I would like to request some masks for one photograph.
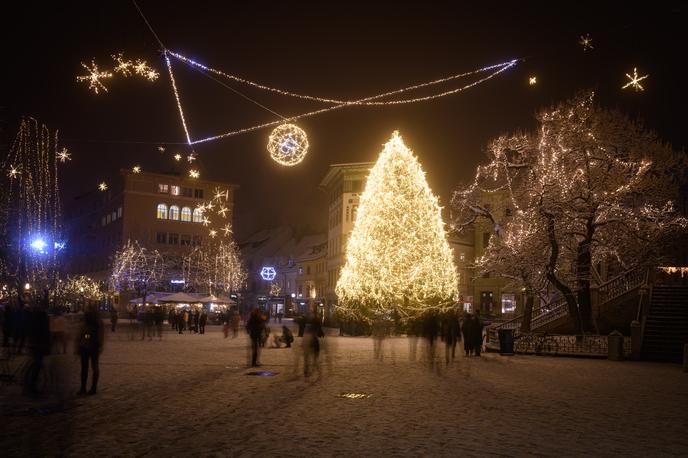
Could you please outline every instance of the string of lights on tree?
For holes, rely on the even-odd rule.
[[[454,265],[452,251],[448,243],[437,197],[432,193],[418,160],[396,131],[386,144],[375,165],[371,170],[361,200],[354,226],[346,248],[346,261],[336,286],[336,293],[340,301],[338,309],[342,316],[370,321],[396,313],[403,319],[417,318],[428,310],[438,310],[451,304],[458,296],[458,276]]]
[[[68,150],[58,148],[58,132],[51,133],[47,126],[30,117],[21,119],[18,133],[8,154],[2,162],[0,209],[0,228],[4,255],[0,262],[0,274],[12,277],[17,281],[17,286],[26,282],[38,287],[46,287],[57,279],[57,255],[65,246],[62,236],[61,217],[61,207],[57,163],[69,160]]]

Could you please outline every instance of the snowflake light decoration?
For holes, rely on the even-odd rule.
[[[270,266],[265,266],[261,268],[260,274],[261,278],[266,281],[271,281],[275,279],[276,275],[276,271],[274,267]]]
[[[192,169],[189,172],[190,179],[191,178],[195,178],[193,179],[199,178],[200,174],[198,170]]]
[[[187,157],[187,161],[190,163],[192,163],[196,158],[196,157],[194,153],[190,153]]]
[[[77,82],[89,82],[89,89],[93,90],[95,94],[98,94],[100,89],[107,93],[108,91],[107,87],[103,84],[101,80],[112,78],[112,73],[104,71],[99,71],[97,65],[93,59],[90,67],[82,62],[81,65],[90,73],[86,75],[77,76]]]
[[[580,36],[579,44],[583,46],[583,50],[586,51],[590,49],[595,49],[592,45],[592,41],[593,41],[589,34],[584,35]]]
[[[639,82],[649,77],[649,75],[645,75],[641,77],[639,77],[637,72],[637,68],[633,68],[633,76],[626,74],[627,77],[630,81],[626,85],[622,86],[622,90],[628,88],[629,86],[633,88],[637,91],[644,91],[644,87]]]
[[[69,160],[71,160],[71,155],[67,149],[68,148],[64,148],[58,153],[57,154],[57,158],[59,161],[63,163]]]
[[[536,85],[537,83],[537,78],[536,76],[532,76],[530,77],[529,78],[529,85]]]
[[[270,135],[267,147],[273,160],[284,166],[292,166],[296,165],[302,161],[307,153],[309,145],[306,133],[296,125],[286,123],[279,126],[272,131]]]
[[[160,153],[164,153],[165,151],[165,147],[161,145],[157,147],[157,149]]]
[[[144,77],[150,81],[155,81],[159,77],[159,73],[152,68],[148,66],[147,61],[137,59],[135,64],[133,67],[136,74]]]
[[[132,169],[132,172],[136,174],[140,173],[141,171],[141,167],[139,165],[135,165]]]
[[[105,182],[101,182],[98,186],[98,189],[101,191],[106,191],[108,188],[107,184]]]
[[[115,61],[116,65],[114,68],[114,72],[119,73],[126,78],[132,74],[132,70],[133,64],[131,60],[124,60],[122,51],[121,53],[111,55],[112,59]]]
[[[8,173],[9,178],[15,178],[21,173],[19,168],[14,166],[10,166]]]
[[[181,154],[178,153],[173,156],[176,161],[180,161],[182,157]]]

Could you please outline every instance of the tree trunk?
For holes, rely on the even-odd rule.
[[[592,266],[592,255],[590,249],[594,232],[593,220],[590,217],[586,223],[586,238],[579,243],[576,264],[576,270],[578,281],[578,289],[577,296],[582,328],[583,332],[592,330],[592,309],[590,287],[590,278]]]
[[[526,301],[524,309],[522,324],[520,329],[521,333],[530,333],[531,329],[532,314],[534,302],[534,297],[529,290],[526,297]]]
[[[549,262],[547,268],[546,277],[552,284],[564,297],[567,303],[569,317],[574,325],[576,334],[582,333],[582,324],[576,299],[571,289],[558,278],[555,273],[559,251],[559,247],[555,231],[554,217],[548,213],[543,213],[547,220],[547,231],[551,249]]]

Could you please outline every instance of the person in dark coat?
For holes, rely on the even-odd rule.
[[[43,362],[45,356],[50,354],[51,338],[49,322],[49,318],[47,313],[48,301],[46,291],[46,296],[40,304],[36,304],[31,311],[28,332],[31,354],[31,367],[29,385],[32,394],[38,393],[38,381],[41,371],[45,370]]]
[[[282,338],[285,343],[287,348],[291,347],[291,345],[294,340],[293,334],[290,329],[286,326],[282,326]]]
[[[445,344],[445,360],[447,364],[452,360],[455,358],[455,351],[458,340],[460,340],[460,328],[457,314],[454,310],[450,310],[444,313],[442,324],[442,333]]]
[[[207,321],[208,316],[205,310],[206,309],[204,309],[201,314],[199,320],[199,324],[200,334],[204,334],[205,332],[205,328]]]
[[[153,313],[156,333],[159,339],[162,339],[163,328],[164,316],[164,310],[162,306],[156,306]]]
[[[98,380],[99,378],[99,356],[103,348],[104,338],[103,325],[96,309],[90,306],[84,315],[84,321],[78,334],[78,339],[75,346],[77,354],[81,357],[81,387],[79,394],[87,394],[86,387],[88,376],[89,361],[90,362],[92,371],[92,383],[88,394],[92,395],[96,394]]]
[[[173,306],[170,310],[168,317],[168,321],[171,327],[171,329],[176,330],[177,328],[177,315],[176,311],[174,307]]]
[[[461,327],[463,337],[465,356],[469,357],[473,351],[474,340],[473,329],[473,317],[471,313],[467,313],[464,318]]]
[[[251,366],[258,366],[259,354],[259,347],[264,334],[265,325],[265,321],[259,308],[255,308],[246,324],[246,329],[251,339],[251,350],[252,354],[251,359]]]
[[[473,329],[474,345],[473,343],[474,351],[476,356],[480,356],[483,340],[483,331],[484,325],[480,317],[480,311],[476,309],[476,313],[474,319]]]
[[[118,312],[116,308],[112,307],[110,311],[111,331],[114,332],[116,331],[116,327],[118,319]]]
[[[303,337],[306,325],[306,317],[302,314],[297,318],[298,328],[298,337]]]

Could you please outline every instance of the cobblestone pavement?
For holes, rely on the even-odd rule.
[[[419,344],[416,361],[409,361],[409,338],[393,338],[384,342],[382,362],[373,358],[373,342],[370,338],[326,337],[319,373],[304,378],[298,338],[294,349],[264,349],[259,370],[275,374],[248,375],[246,337],[225,339],[217,326],[204,335],[180,335],[167,331],[161,340],[130,339],[125,326],[109,336],[101,361],[101,382],[96,396],[78,397],[78,363],[71,354],[49,356],[50,393],[38,398],[25,397],[16,383],[0,387],[2,456],[101,455],[134,456],[446,456],[524,455],[553,456],[639,456],[688,455],[688,375],[675,365],[529,356],[502,357],[491,353],[475,359],[459,356],[449,365],[444,364],[444,349],[431,367],[424,348]],[[342,393],[361,394],[343,398]],[[15,368],[22,360],[11,361]]]

